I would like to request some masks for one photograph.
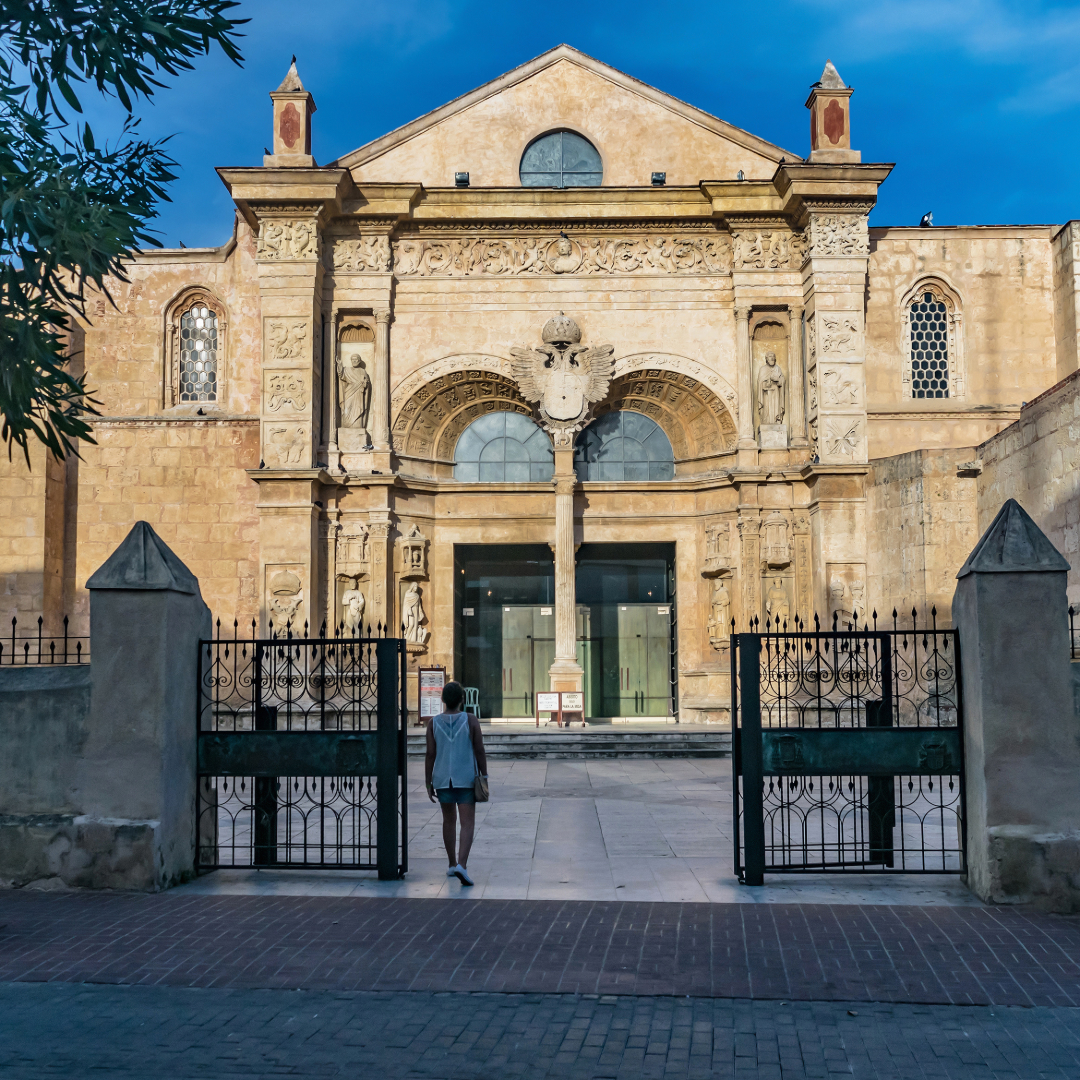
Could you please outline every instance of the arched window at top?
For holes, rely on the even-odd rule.
[[[500,411],[485,414],[474,421],[463,431],[456,444],[454,452],[454,478],[458,481],[488,483],[513,482],[549,482],[553,475],[553,452],[550,438],[531,418],[516,412]]]
[[[929,288],[915,295],[908,310],[911,375],[911,392],[913,398],[946,398],[950,397],[949,329],[948,308],[943,298]]]
[[[580,480],[619,482],[629,481],[670,480],[674,478],[674,456],[670,441],[662,429],[650,417],[628,410],[610,412],[590,424],[579,436],[575,448],[575,472]]]
[[[218,398],[218,317],[213,308],[197,302],[180,316],[180,345],[178,391],[177,402],[216,402]]]
[[[596,148],[584,137],[572,131],[561,130],[536,138],[525,150],[520,163],[520,178],[522,186],[550,187],[559,188],[601,185],[603,173],[602,161]]]

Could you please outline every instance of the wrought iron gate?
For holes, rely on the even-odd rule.
[[[398,638],[236,639],[201,641],[199,662],[197,870],[227,867],[377,869],[380,879],[398,878],[407,871],[406,724],[405,642]]]
[[[965,869],[962,713],[957,631],[937,628],[935,610],[930,628],[917,629],[914,610],[911,629],[893,628],[840,629],[830,631],[778,628],[774,632],[733,634],[731,656],[736,874],[745,885],[761,885],[765,872],[962,873]]]

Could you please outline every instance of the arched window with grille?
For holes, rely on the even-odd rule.
[[[958,295],[940,282],[927,280],[914,287],[905,299],[903,317],[904,367],[903,380],[906,397],[914,399],[945,399],[963,397],[963,382],[961,321]]]
[[[223,304],[206,289],[197,287],[181,293],[169,307],[167,320],[168,360],[166,365],[164,403],[166,407],[181,407],[218,404],[224,401],[224,350],[226,323]]]
[[[530,143],[524,152],[520,164],[519,175],[522,186],[530,186],[563,188],[602,185],[603,167],[600,154],[590,141],[573,131],[559,130],[541,136]]]
[[[579,436],[575,445],[574,466],[578,478],[583,481],[606,481],[610,482],[670,480],[674,478],[674,456],[670,440],[660,426],[649,417],[631,410],[620,410],[607,413],[590,424]]]
[[[459,481],[486,483],[527,482],[544,482],[552,480],[554,460],[550,437],[529,417],[516,412],[500,411],[485,414],[475,420],[461,433],[454,450],[454,478]]]

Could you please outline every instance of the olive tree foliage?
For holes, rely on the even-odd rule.
[[[193,69],[193,59],[217,47],[238,64],[237,27],[247,21],[231,17],[237,0],[0,0],[0,433],[10,453],[16,444],[28,458],[29,439],[39,439],[55,457],[62,458],[81,441],[94,442],[86,417],[98,414],[82,378],[69,371],[65,350],[71,320],[85,317],[88,292],[108,293],[107,278],[125,281],[124,256],[135,248],[160,245],[150,226],[177,165],[165,152],[166,139],[151,141],[139,137],[136,105],[164,86],[160,78]],[[87,91],[116,99],[127,114],[112,142],[100,142],[79,115]]]

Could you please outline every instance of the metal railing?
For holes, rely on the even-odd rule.
[[[0,666],[27,666],[65,664],[87,664],[90,658],[89,637],[71,635],[69,631],[69,619],[66,615],[63,620],[63,632],[59,636],[44,633],[44,617],[38,616],[35,630],[21,635],[18,631],[18,617],[12,616],[10,634],[0,639]]]
[[[1080,659],[1080,640],[1078,640],[1078,630],[1075,624],[1075,610],[1073,606],[1068,607],[1070,635],[1070,656],[1071,660],[1075,660]]]

